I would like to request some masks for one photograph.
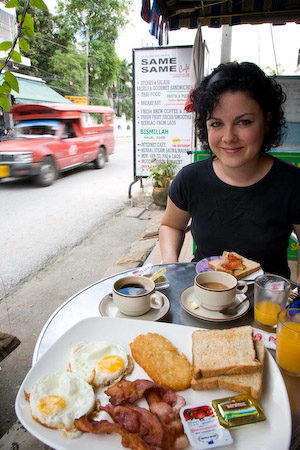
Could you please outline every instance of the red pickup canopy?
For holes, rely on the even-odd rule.
[[[82,113],[104,113],[113,114],[114,112],[113,108],[107,106],[89,105],[85,105],[57,103],[57,104],[51,103],[53,104],[22,104],[14,105],[11,109],[11,113],[13,114],[14,120],[39,119],[42,117],[46,119],[79,119]]]

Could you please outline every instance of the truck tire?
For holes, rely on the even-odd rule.
[[[98,152],[97,157],[94,161],[93,160],[96,169],[102,169],[104,167],[106,159],[106,155],[105,151],[103,147],[101,147]]]
[[[52,185],[55,180],[57,177],[57,172],[55,164],[52,158],[51,157],[47,157],[42,160],[40,168],[39,174],[34,177],[34,181],[36,185],[42,187],[46,187]]]

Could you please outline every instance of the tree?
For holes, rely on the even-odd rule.
[[[85,79],[84,75],[85,61],[85,55],[74,47],[72,46],[65,48],[57,49],[49,61],[49,65],[51,68],[52,74],[51,85],[63,95],[82,95],[84,91],[84,87]]]
[[[33,76],[42,76],[45,80],[49,80],[49,75],[52,76],[49,72],[49,61],[56,49],[54,42],[55,42],[54,31],[55,22],[52,14],[48,11],[35,10],[30,4],[27,11],[32,15],[35,32],[34,38],[31,42],[29,50],[25,52],[21,50],[21,54],[23,54],[31,60],[31,67],[20,66],[19,72],[22,73]],[[22,10],[21,6],[24,5],[24,1],[20,0],[20,6],[17,10],[18,15]]]
[[[119,61],[116,77],[116,81],[112,91],[113,91],[113,105],[117,115],[118,116],[125,114],[127,118],[132,118],[132,64],[125,60]]]
[[[29,5],[29,1],[34,6],[42,10],[47,10],[47,7],[43,1],[44,0],[26,0],[22,13],[18,17],[18,31],[15,37],[12,41],[5,41],[0,43],[0,51],[7,51],[7,55],[5,59],[1,61],[0,70],[0,74],[6,69],[10,61],[21,62],[21,56],[19,52],[15,50],[17,43],[18,43],[21,50],[27,52],[29,49],[28,39],[32,39],[34,36],[34,25],[33,20],[28,11]],[[0,85],[0,106],[4,109],[8,111],[10,110],[10,102],[8,96],[12,89],[19,93],[19,87],[17,79],[9,70],[6,70]],[[20,5],[18,0],[9,0],[4,7],[9,8],[16,8]]]
[[[118,30],[127,24],[127,13],[133,0],[106,0],[96,1],[88,0],[84,1],[80,0],[67,0],[58,4],[58,23],[63,24],[67,24],[67,31],[70,37],[77,42],[85,52],[86,56],[86,87],[88,95],[95,99],[103,96],[107,98],[116,78],[119,63],[119,59],[115,52],[114,45],[118,36]]]

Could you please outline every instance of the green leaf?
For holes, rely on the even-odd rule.
[[[33,39],[34,37],[34,33],[31,29],[27,27],[23,27],[23,31],[26,37],[31,38],[29,39]]]
[[[11,8],[20,6],[19,5],[19,1],[17,0],[9,0],[5,5],[6,8]]]
[[[5,51],[9,50],[12,46],[12,42],[10,41],[4,41],[0,43],[0,51]]]
[[[34,31],[34,25],[33,20],[30,14],[26,13],[25,16],[23,24],[24,28],[29,28],[33,33]]]
[[[41,10],[48,11],[48,9],[46,5],[43,0],[30,0],[31,5]]]
[[[11,58],[12,60],[16,62],[21,63],[22,61],[20,53],[14,50],[12,53]]]
[[[27,40],[23,39],[25,38],[20,38],[22,39],[19,39],[19,46],[23,51],[28,52],[29,48],[29,44],[28,44]]]
[[[11,86],[5,81],[4,81],[1,86],[1,92],[6,93],[4,94],[9,94],[11,91]]]
[[[18,81],[15,75],[8,71],[6,71],[4,75],[4,80],[9,84],[12,89],[18,93],[19,93],[19,86]]]
[[[10,111],[10,104],[9,99],[6,94],[1,93],[0,96],[0,106],[7,111]]]

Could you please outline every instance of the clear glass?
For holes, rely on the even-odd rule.
[[[300,308],[288,308],[282,311],[278,315],[278,323],[276,332],[277,336],[276,343],[276,360],[281,369],[286,373],[293,376],[300,376]]]
[[[254,282],[254,318],[257,323],[266,327],[276,328],[277,324],[277,316],[279,312],[285,308],[291,288],[290,282],[286,279],[280,276],[267,273],[256,278]]]

